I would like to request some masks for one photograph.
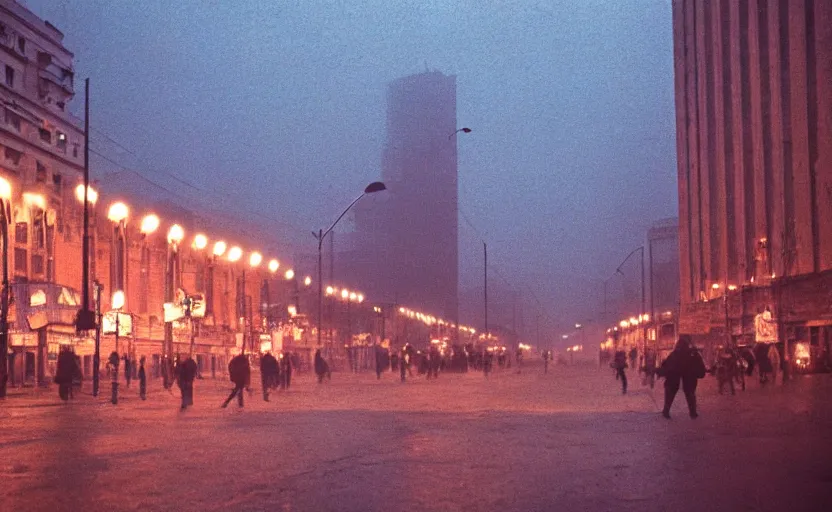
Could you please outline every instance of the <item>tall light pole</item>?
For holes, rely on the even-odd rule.
[[[487,249],[487,245],[483,240],[484,268],[484,334],[486,338],[486,343],[488,343],[489,334],[488,315],[488,278]]]
[[[378,192],[386,190],[386,185],[382,182],[373,182],[365,187],[364,192],[355,199],[341,214],[326,231],[320,229],[317,233],[313,232],[313,235],[316,239],[318,243],[318,292],[317,331],[317,345],[321,348],[322,342],[322,319],[323,297],[322,260],[322,245],[325,238],[350,209],[363,197],[367,194]]]
[[[83,204],[84,212],[84,229],[82,241],[82,305],[76,317],[76,332],[96,330],[96,334],[93,361],[93,396],[97,397],[99,392],[100,378],[99,374],[100,364],[100,321],[97,305],[96,311],[92,311],[89,306],[90,262],[89,252],[90,248],[89,225],[89,207],[96,204],[98,197],[97,192],[88,185],[88,169],[85,167],[85,183],[79,184],[75,190],[76,199]]]
[[[620,268],[638,251],[640,254],[640,266],[641,288],[641,310],[639,314],[639,318],[643,318],[646,308],[645,271],[645,247],[642,245],[629,253],[616,270],[617,273],[624,275]],[[646,337],[647,321],[640,322],[642,326],[642,355],[645,349],[647,340]]]
[[[245,319],[246,300],[245,299],[245,270],[243,267],[242,274],[242,286],[243,284],[242,298],[240,295],[240,285],[237,281],[236,275],[232,273],[235,284],[235,333],[239,327],[240,309],[242,309],[243,318]],[[232,264],[232,272],[235,266],[242,256],[242,249],[238,246],[233,246],[228,250],[227,257],[228,261]],[[245,329],[242,331],[243,338],[241,346],[241,354],[245,354],[246,336]]]
[[[10,285],[8,274],[8,230],[11,214],[10,204],[12,195],[11,184],[4,178],[0,177],[0,231],[2,239],[2,291],[0,291],[0,398],[5,398],[8,376],[8,317]]]
[[[166,282],[165,291],[165,304],[172,304],[174,299],[177,280],[179,258],[178,257],[179,246],[184,236],[184,230],[178,224],[174,224],[169,229],[167,235]],[[173,327],[172,322],[164,321],[164,328],[163,369],[164,388],[169,389],[172,384],[172,367],[171,365],[173,353]]]

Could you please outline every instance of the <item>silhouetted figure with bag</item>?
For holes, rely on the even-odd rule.
[[[670,419],[670,409],[681,384],[688,406],[690,416],[693,420],[698,417],[696,398],[695,394],[698,380],[705,377],[706,369],[703,359],[692,343],[690,336],[681,335],[675,348],[657,371],[658,376],[665,378],[665,399],[662,414],[665,418]]]

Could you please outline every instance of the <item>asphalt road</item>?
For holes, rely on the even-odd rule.
[[[791,510],[832,510],[832,375],[801,377],[783,386],[752,386],[734,396],[718,396],[712,377],[700,382],[700,419],[689,420],[681,395],[670,422],[660,417],[656,401],[661,402],[661,385],[652,392],[635,381],[623,397],[609,369],[557,367],[546,376],[538,365],[522,372],[498,371],[486,380],[481,374],[442,375],[435,382],[419,378],[402,385],[390,372],[377,382],[374,375],[333,374],[333,382],[318,386],[309,376],[297,376],[291,391],[274,394],[268,404],[255,391],[242,410],[218,407],[230,388],[225,382],[197,381],[195,407],[183,413],[178,410],[178,389],[172,395],[153,387],[148,401],[139,401],[136,389],[124,390],[118,407],[84,394],[68,405],[58,404],[57,391],[13,393],[0,407],[0,511],[55,510],[297,510],[301,511],[486,510],[677,510],[686,511]]]

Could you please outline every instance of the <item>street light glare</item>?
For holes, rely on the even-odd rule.
[[[10,182],[4,178],[0,177],[0,199],[4,199],[7,200],[11,199],[12,194],[12,190]],[[81,185],[81,186],[83,190],[83,185]]]
[[[277,259],[273,259],[269,261],[268,268],[271,273],[276,273],[279,268],[280,264],[278,260]]]
[[[98,197],[98,193],[91,187],[87,187],[87,199],[90,204],[96,204]],[[84,200],[84,184],[79,184],[75,189],[76,199],[83,204]]]
[[[254,252],[250,254],[249,263],[251,267],[255,267],[259,266],[262,261],[262,255],[258,252]]]
[[[115,223],[119,223],[125,220],[128,216],[129,210],[126,204],[122,202],[116,202],[109,207],[107,216],[109,220]]]
[[[200,234],[195,235],[193,244],[196,249],[201,250],[208,246],[208,240],[206,235],[200,233]]]
[[[160,224],[160,220],[158,216],[154,214],[148,214],[143,217],[140,228],[141,233],[147,235],[152,233],[156,231]]]
[[[333,287],[331,286],[327,286],[326,290],[326,294],[329,295],[333,295],[335,291]]]
[[[227,248],[227,244],[223,241],[218,241],[214,244],[213,249],[213,255],[216,257],[221,257],[225,252]]]
[[[235,262],[239,260],[241,258],[242,254],[242,250],[239,246],[234,246],[229,250],[228,255],[228,260],[231,262]]]
[[[118,290],[113,293],[111,306],[114,309],[118,310],[124,307],[125,301],[125,295],[122,290]]]
[[[357,299],[357,301],[362,304],[365,298],[363,294],[358,294]]]
[[[344,288],[341,292],[341,298],[345,300],[349,298],[349,290],[345,289]]]
[[[293,269],[288,269],[285,273],[285,279],[287,280],[291,280],[295,277],[295,273]]]
[[[304,284],[305,286],[309,286],[312,284],[312,280],[310,276],[306,276],[304,280]]]
[[[169,243],[173,243],[178,245],[184,237],[184,231],[182,227],[177,224],[175,224],[170,227],[168,232],[167,239]]]

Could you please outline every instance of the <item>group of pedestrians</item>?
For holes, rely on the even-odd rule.
[[[664,401],[662,412],[664,418],[671,419],[670,411],[675,398],[681,387],[687,402],[689,415],[693,419],[698,417],[696,397],[696,391],[698,380],[704,378],[707,372],[706,367],[701,355],[693,344],[690,335],[681,335],[678,340],[673,350],[658,368],[656,365],[656,352],[649,351],[644,354],[642,371],[644,372],[646,381],[652,388],[655,377],[664,378]],[[626,371],[627,367],[635,367],[638,353],[633,348],[628,355],[623,349],[615,352],[611,366],[615,371],[616,379],[621,381],[622,393],[627,394],[628,384]]]
[[[279,359],[269,352],[262,356],[260,362],[261,380],[264,401],[269,401],[269,391],[275,389],[288,389],[291,385],[291,381],[293,370],[293,366],[292,359],[288,353],[281,354]]]

